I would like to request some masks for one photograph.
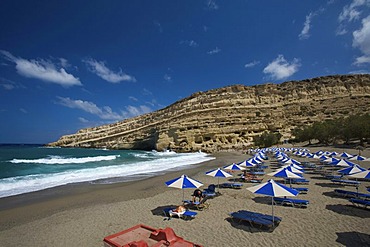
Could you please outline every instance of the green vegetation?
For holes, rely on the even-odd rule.
[[[262,148],[269,147],[279,143],[279,141],[282,135],[278,132],[269,132],[265,131],[264,133],[259,136],[254,137],[254,144],[259,147]]]
[[[321,122],[315,122],[313,125],[300,127],[293,130],[292,133],[295,137],[294,142],[301,142],[308,141],[311,145],[311,141],[315,139],[319,141],[320,143],[328,145],[331,144],[336,144],[340,141],[343,141],[345,144],[349,144],[351,140],[360,140],[361,144],[370,139],[370,114],[366,114],[362,115],[352,115],[346,118],[340,118],[332,120],[328,120]]]

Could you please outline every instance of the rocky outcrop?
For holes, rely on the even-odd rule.
[[[253,137],[267,130],[280,132],[285,140],[291,137],[291,130],[298,126],[354,114],[370,112],[370,75],[345,75],[341,76],[329,76],[299,81],[291,81],[280,84],[267,84],[252,86],[237,85],[229,86],[204,92],[198,92],[163,109],[147,114],[112,124],[91,128],[83,129],[74,134],[61,137],[58,141],[49,144],[50,146],[73,147],[103,147],[113,149],[120,149],[157,150],[170,149],[180,152],[186,152],[199,150],[210,152],[222,149],[241,149],[253,145]]]

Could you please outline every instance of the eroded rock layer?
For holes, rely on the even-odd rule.
[[[242,149],[253,145],[253,137],[265,131],[279,131],[285,140],[291,137],[291,130],[298,126],[328,119],[354,114],[370,112],[370,75],[346,75],[342,76],[329,76],[299,81],[291,81],[280,84],[266,84],[253,86],[235,85],[212,90],[205,92],[198,92],[163,109],[147,114],[112,124],[92,128],[82,129],[75,134],[64,136],[49,146],[101,148],[119,149],[156,150],[170,149],[180,152],[185,152],[201,150],[208,152],[227,149]]]

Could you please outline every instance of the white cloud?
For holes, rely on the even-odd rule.
[[[304,23],[303,28],[301,32],[298,36],[300,40],[307,39],[310,37],[310,33],[309,32],[311,28],[311,24],[313,17],[314,17],[320,14],[326,10],[323,8],[321,8],[313,12],[309,13],[309,15],[307,15]]]
[[[57,68],[55,64],[48,60],[39,59],[35,59],[29,60],[13,56],[10,52],[6,51],[0,50],[0,53],[8,60],[16,64],[16,69],[19,74],[25,77],[39,79],[44,81],[53,83],[61,85],[65,87],[73,86],[78,85],[78,86],[82,85],[79,79],[75,77],[71,74],[67,73],[63,67]]]
[[[220,8],[219,7],[214,0],[207,0],[206,4],[208,9],[212,10],[216,10]]]
[[[244,65],[245,68],[250,68],[255,66],[259,64],[260,62],[255,60],[251,62]]]
[[[309,38],[310,34],[309,33],[311,20],[313,16],[313,15],[311,12],[310,14],[306,16],[306,19],[304,23],[304,26],[300,34],[299,35],[299,39],[305,39]]]
[[[194,48],[200,46],[193,40],[184,40],[180,41],[180,44],[184,44],[186,45]]]
[[[147,89],[145,87],[142,91],[142,94],[145,95],[153,95],[153,93]]]
[[[263,73],[268,74],[271,79],[275,79],[279,80],[288,78],[289,77],[298,71],[298,69],[300,66],[299,60],[295,58],[294,58],[292,62],[290,63],[286,60],[285,59],[283,55],[277,55],[279,56],[264,68]]]
[[[6,90],[11,90],[21,88],[25,88],[24,86],[20,84],[10,80],[3,78],[0,77],[0,86],[4,88]]]
[[[133,96],[129,96],[129,99],[133,101],[136,101],[137,103],[138,99],[137,98]]]
[[[370,63],[370,14],[369,16],[363,19],[362,22],[362,26],[360,29],[353,32],[353,41],[352,46],[358,48],[363,54],[363,55],[357,58],[355,64],[359,65],[360,64],[366,63]]]
[[[357,9],[365,5],[370,5],[370,1],[368,0],[353,0],[351,4],[349,5],[344,6],[342,11],[339,16],[338,19],[339,22],[348,21],[352,21],[360,19],[361,11]]]
[[[26,110],[23,108],[18,109],[23,113],[25,114],[28,113],[27,110]]]
[[[59,101],[57,103],[66,107],[74,109],[78,109],[99,117],[100,118],[106,120],[113,120],[117,121],[147,113],[152,111],[148,106],[142,105],[137,107],[129,105],[124,108],[127,109],[119,113],[113,112],[109,106],[98,107],[95,103],[87,101],[70,99],[69,97],[57,97]]]
[[[80,122],[84,123],[88,123],[90,121],[82,117],[80,117],[78,118]]]
[[[207,54],[211,55],[216,54],[220,52],[221,52],[221,48],[220,50],[217,46],[216,48],[212,50],[207,52]]]
[[[370,74],[370,71],[364,70],[360,70],[356,71],[350,71],[349,74]]]
[[[125,107],[126,109],[127,110],[122,113],[128,117],[132,117],[137,116],[148,113],[152,111],[148,106],[143,105],[136,107],[130,105]]]
[[[121,120],[124,118],[119,114],[113,112],[111,108],[107,106],[102,107],[98,107],[97,105],[92,102],[80,100],[74,100],[67,97],[68,98],[62,97],[58,97],[59,101],[58,104],[71,108],[76,109],[82,110],[89,113],[97,116],[101,118],[101,119],[112,120]]]
[[[108,68],[106,66],[104,62],[102,61],[97,61],[94,59],[86,59],[88,60],[83,60],[88,66],[91,71],[92,72],[102,78],[102,79],[112,83],[118,83],[122,81],[130,81],[135,82],[136,80],[134,77],[126,74],[120,69],[120,71],[118,72],[114,72]]]
[[[168,82],[171,82],[172,81],[172,77],[170,75],[166,74],[164,76],[164,80]]]
[[[361,16],[362,11],[361,13],[360,9],[363,10],[365,6],[370,7],[370,0],[354,0],[348,5],[344,6],[342,11],[338,17],[338,22],[340,23],[337,29],[336,34],[337,35],[343,35],[347,33],[346,24],[348,22],[359,20]]]
[[[158,31],[158,32],[163,33],[163,29],[161,24],[157,21],[154,21],[154,24]]]
[[[342,24],[341,24],[337,27],[336,34],[337,35],[343,35],[347,33],[346,26]]]

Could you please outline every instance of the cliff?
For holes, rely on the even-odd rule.
[[[85,147],[89,148],[102,147],[113,149],[120,149],[157,150],[170,149],[180,152],[186,152],[199,150],[210,152],[222,149],[241,149],[253,145],[253,137],[261,134],[264,130],[281,132],[284,139],[291,138],[291,130],[298,126],[328,119],[354,114],[370,112],[370,75],[345,75],[341,76],[328,76],[298,81],[291,81],[280,84],[267,84],[251,86],[237,85],[196,93],[165,108],[154,112],[112,124],[92,128],[82,129],[75,134],[63,136],[57,141],[47,145],[51,146],[72,147]]]

